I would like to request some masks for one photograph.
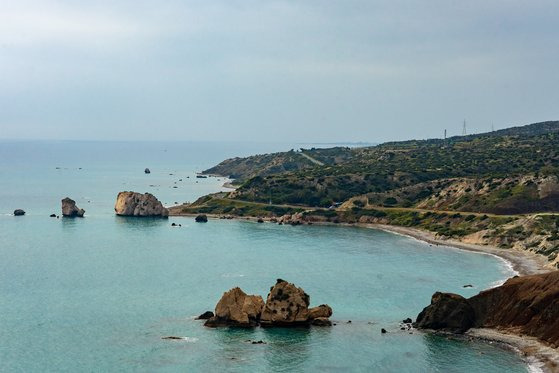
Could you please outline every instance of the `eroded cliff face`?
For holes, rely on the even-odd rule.
[[[559,270],[548,273],[528,276],[511,278],[502,285],[498,287],[484,291],[468,299],[455,294],[435,293],[430,304],[419,314],[415,325],[420,328],[451,331],[461,333],[472,327],[490,328],[501,329],[519,334],[532,336],[550,344],[554,348],[559,347]]]
[[[115,205],[115,214],[123,216],[157,216],[166,217],[170,214],[168,211],[156,197],[149,193],[143,194],[129,191],[119,192]]]

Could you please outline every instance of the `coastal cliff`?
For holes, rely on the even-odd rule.
[[[491,328],[534,337],[546,343],[556,349],[559,345],[559,270],[547,273],[529,276],[515,277],[508,280],[502,285],[482,292],[468,299],[456,294],[442,293],[437,292],[433,296],[431,302],[418,316],[415,325],[419,328],[439,330],[462,333],[471,328]]]

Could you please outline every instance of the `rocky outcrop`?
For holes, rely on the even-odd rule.
[[[214,317],[214,313],[210,311],[207,311],[197,317],[195,318],[198,320],[207,320],[213,317]]]
[[[62,204],[62,215],[66,217],[83,217],[85,212],[86,211],[76,206],[76,202],[68,197],[64,198],[61,202]]]
[[[209,327],[228,326],[235,326],[246,327],[255,326],[259,323],[260,316],[264,303],[261,296],[253,295],[248,295],[238,287],[236,287],[224,293],[222,297],[215,308],[215,315],[206,321],[204,325]]]
[[[466,331],[474,325],[475,313],[473,308],[468,301],[468,300],[461,296],[456,294],[436,292],[432,297],[431,304],[420,313],[417,318],[416,327],[426,329],[441,330],[458,333],[462,333]]]
[[[333,325],[328,318],[332,315],[332,309],[327,305],[322,305],[309,309],[310,297],[300,288],[279,278],[275,285],[271,288],[265,304],[261,297],[256,295],[247,295],[238,287],[232,289],[225,293],[216,306],[215,315],[205,322],[205,326],[213,327],[224,326],[236,326],[247,327],[259,325],[264,327],[309,326],[307,325],[326,326]]]
[[[311,319],[324,318],[329,318],[332,314],[333,312],[330,306],[324,304],[319,306],[315,307],[309,309],[309,318]]]
[[[307,324],[310,320],[310,316],[308,307],[310,303],[310,299],[309,295],[305,293],[303,289],[299,288],[292,284],[278,278],[276,285],[272,287],[266,301],[266,304],[262,312],[261,321],[261,326],[281,326],[288,325]]]
[[[156,197],[149,193],[143,194],[129,191],[125,191],[118,194],[114,209],[116,214],[122,216],[155,217],[157,216],[162,217],[166,217],[170,214],[168,211]]]
[[[21,216],[25,215],[25,211],[21,209],[16,209],[15,211],[14,209],[13,215],[16,216]]]
[[[206,215],[204,214],[199,214],[201,215],[197,215],[195,219],[196,222],[204,223],[208,221],[208,219]]]
[[[559,270],[548,273],[529,276],[511,278],[502,285],[482,292],[468,299],[452,294],[436,293],[433,297],[431,305],[425,308],[419,315],[415,325],[420,328],[441,329],[462,332],[470,327],[503,329],[537,338],[550,344],[555,347],[559,347]]]

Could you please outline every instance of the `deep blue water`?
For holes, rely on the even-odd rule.
[[[0,372],[146,371],[239,372],[285,371],[476,372],[526,372],[526,367],[517,355],[487,343],[453,340],[399,329],[399,320],[417,315],[437,289],[470,296],[512,275],[511,270],[495,257],[432,246],[415,240],[376,230],[344,227],[286,226],[235,221],[212,220],[206,224],[195,224],[192,218],[146,219],[115,217],[112,208],[119,190],[150,191],[167,203],[190,201],[206,193],[220,190],[223,178],[195,179],[195,173],[231,156],[290,149],[282,144],[0,142]],[[264,297],[278,276],[295,283],[311,295],[311,304],[329,303],[334,311],[332,328],[292,329],[206,329],[194,316],[213,308],[223,292],[235,286]],[[60,213],[60,200],[68,195],[87,211],[84,219],[49,219],[50,212]],[[16,207],[28,211],[24,218],[10,215]],[[160,339],[168,335],[189,337],[179,342]],[[246,340],[264,340],[268,344],[252,345]],[[153,172],[147,176],[142,172],[146,166]],[[171,227],[172,222],[183,224],[179,229]],[[462,288],[464,284],[474,284],[474,289]],[[390,332],[381,336],[380,327]]]

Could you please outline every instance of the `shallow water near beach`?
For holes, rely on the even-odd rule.
[[[201,225],[191,218],[145,219],[116,217],[111,210],[117,193],[122,190],[150,191],[168,204],[193,200],[200,195],[220,190],[224,179],[195,179],[195,173],[239,152],[235,144],[152,144],[145,145],[93,143],[82,145],[59,143],[24,144],[28,150],[17,159],[17,144],[0,142],[0,294],[0,371],[50,372],[73,371],[204,371],[258,372],[267,371],[500,372],[527,372],[527,367],[517,355],[492,344],[443,337],[400,330],[400,321],[421,311],[435,290],[450,291],[470,296],[513,275],[509,267],[496,257],[433,246],[402,236],[372,229],[316,226],[282,226],[241,221],[213,220]],[[223,292],[235,286],[263,297],[279,277],[301,286],[311,297],[311,305],[327,303],[335,310],[332,318],[337,325],[330,328],[292,329],[208,329],[193,317],[214,307]],[[87,211],[84,219],[55,219],[47,215],[60,212],[60,199],[68,195]],[[17,207],[28,211],[24,218],[9,215]],[[255,145],[249,152],[271,151]],[[129,153],[136,148],[145,150],[135,157]],[[183,340],[162,340],[166,336],[180,336]],[[144,167],[151,167],[151,175],[143,174]],[[251,344],[261,339],[266,344]],[[170,227],[173,222],[183,226]]]

